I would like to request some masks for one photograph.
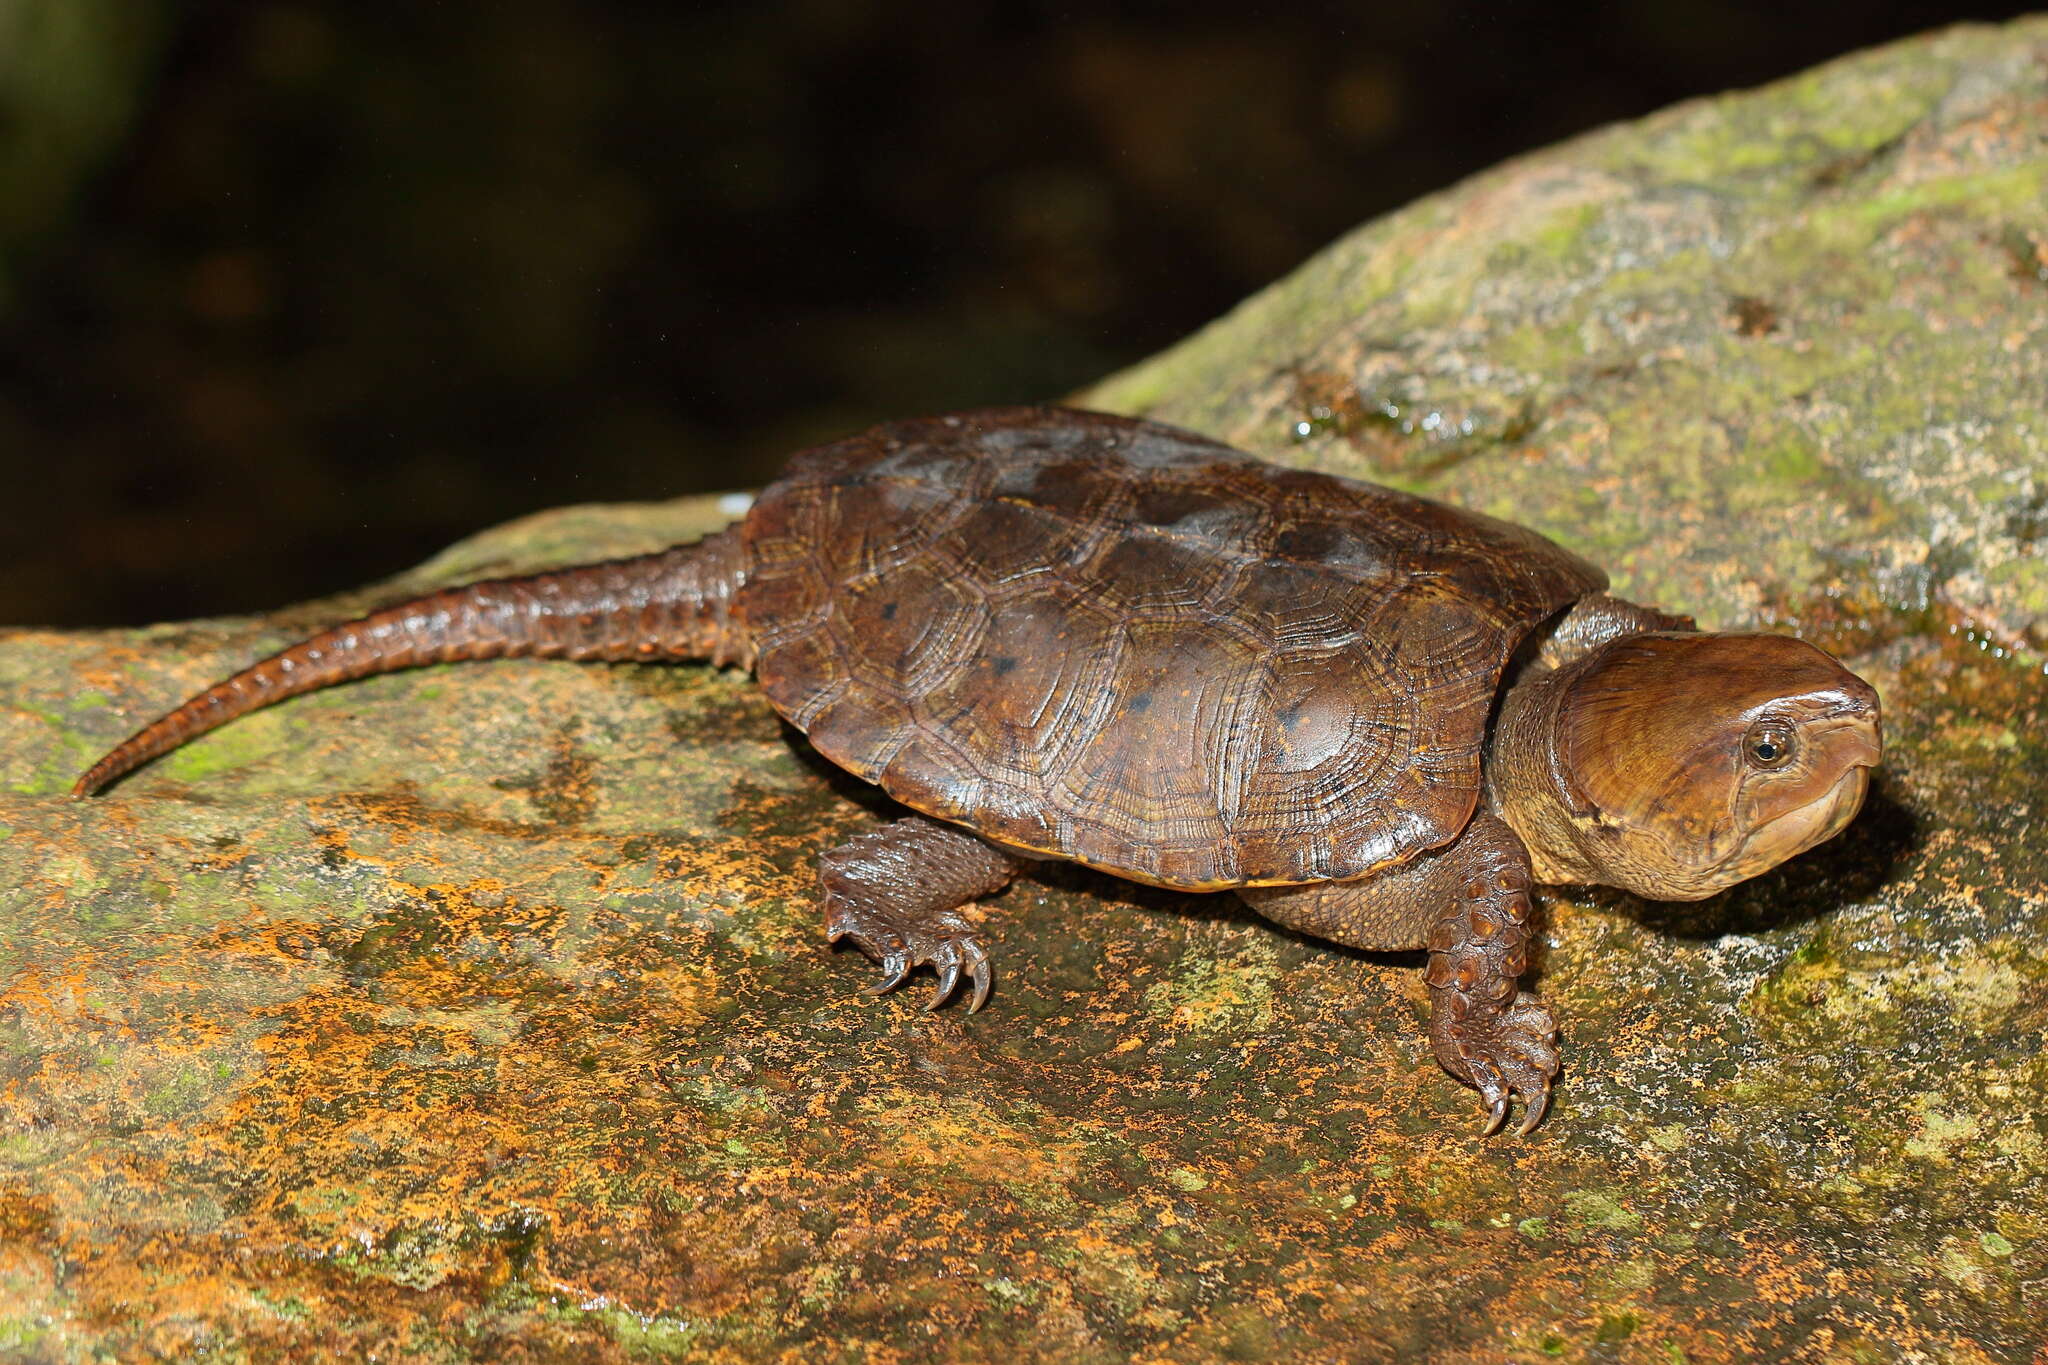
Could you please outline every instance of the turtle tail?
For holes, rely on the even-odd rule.
[[[71,794],[85,797],[192,738],[266,705],[339,682],[428,664],[513,657],[613,661],[702,660],[751,667],[755,650],[734,606],[745,572],[738,529],[734,527],[694,543],[651,554],[445,589],[373,612],[292,645],[190,698],[113,749],[79,778]]]

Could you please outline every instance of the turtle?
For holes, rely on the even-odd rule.
[[[444,589],[327,629],[206,689],[117,746],[76,782],[84,797],[190,738],[262,705],[347,679],[424,664],[516,656],[685,662],[750,668],[773,708],[825,758],[886,792],[907,812],[821,855],[818,870],[827,941],[849,940],[882,965],[878,994],[931,967],[934,1010],[971,984],[970,1012],[989,999],[993,965],[967,908],[1043,860],[1068,860],[1116,877],[1188,893],[1231,892],[1276,924],[1362,950],[1427,950],[1428,1035],[1442,1068],[1480,1093],[1489,1136],[1521,1101],[1525,1136],[1545,1117],[1560,1064],[1555,1016],[1519,982],[1529,963],[1533,885],[1598,883],[1654,899],[1697,900],[1759,873],[1841,831],[1860,807],[1882,750],[1879,694],[1817,646],[1786,635],[1700,633],[1692,620],[1611,596],[1604,572],[1533,530],[1392,488],[1265,462],[1204,436],[1144,419],[1027,405],[889,423],[796,456],[735,525],[693,543],[645,555]]]

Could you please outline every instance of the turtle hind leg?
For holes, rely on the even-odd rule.
[[[869,991],[879,995],[900,986],[919,965],[931,965],[939,976],[937,987],[924,1007],[934,1011],[955,993],[964,974],[971,983],[970,1013],[983,1007],[993,981],[989,958],[961,907],[1006,888],[1023,863],[962,829],[916,815],[871,831],[823,854],[819,866],[829,940],[849,939],[882,965],[885,978]]]

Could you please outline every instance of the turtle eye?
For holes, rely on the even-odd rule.
[[[1762,721],[1752,726],[1746,735],[1743,746],[1746,759],[1752,767],[1767,770],[1780,768],[1790,761],[1796,743],[1790,727],[1780,722]]]

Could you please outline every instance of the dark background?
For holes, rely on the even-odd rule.
[[[5,211],[28,180],[0,181],[0,226],[14,222],[0,323],[0,622],[115,623],[266,608],[391,573],[484,525],[561,502],[648,498],[761,482],[792,449],[890,415],[1058,395],[1174,341],[1356,224],[1512,154],[1694,95],[1759,83],[1870,44],[1964,18],[2008,18],[2023,7],[1795,0],[1739,8],[1681,0],[1589,7],[1477,4],[895,4],[858,0],[717,4],[311,0],[149,6],[125,0],[90,41],[118,45],[131,102],[81,97],[78,107],[122,114],[46,215]],[[0,138],[44,135],[29,106],[0,87]]]

